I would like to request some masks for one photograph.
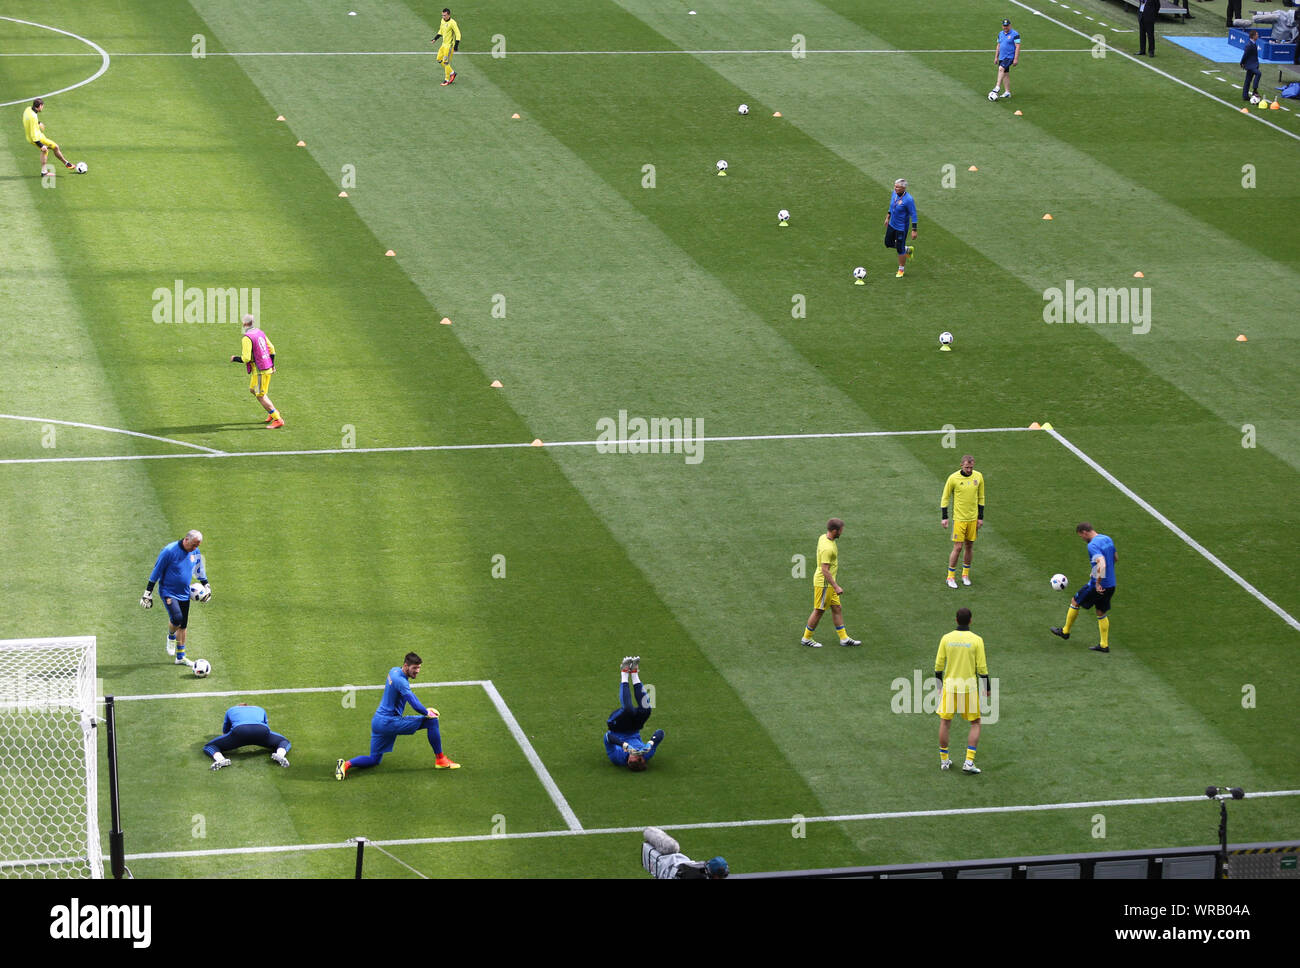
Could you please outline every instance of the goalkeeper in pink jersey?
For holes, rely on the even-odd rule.
[[[266,422],[269,429],[276,429],[284,426],[284,420],[268,396],[270,379],[274,371],[275,349],[266,333],[256,326],[254,317],[250,314],[242,317],[243,334],[240,355],[231,355],[231,362],[243,362],[250,377],[249,389],[267,413]]]

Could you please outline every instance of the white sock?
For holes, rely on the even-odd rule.
[[[276,755],[281,757],[285,757],[286,753],[287,752],[285,748],[281,747],[276,750]]]

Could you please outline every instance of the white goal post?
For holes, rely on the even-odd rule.
[[[0,641],[0,877],[102,878],[103,868],[97,813],[96,671],[96,639],[91,636]]]

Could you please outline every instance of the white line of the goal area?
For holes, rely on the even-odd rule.
[[[676,824],[655,823],[662,829],[671,831],[739,828],[961,816],[1006,813],[1019,813],[1199,802],[1207,798],[1202,794],[1193,796],[1116,799],[1093,801],[850,814],[809,817],[795,816],[777,818]],[[367,838],[367,843],[388,847],[609,835],[641,833],[646,825],[636,826],[557,830],[385,840]],[[355,840],[345,842],[152,852],[125,855],[127,860],[173,859],[238,855],[288,853],[354,848]],[[1300,789],[1246,793],[1246,799],[1300,796]]]
[[[412,689],[424,689],[446,687],[477,686],[483,688],[526,758],[571,832],[581,832],[583,828],[578,819],[500,693],[491,680],[431,682],[412,684]],[[352,691],[377,691],[386,687],[376,685],[312,687],[165,694],[125,695],[114,697],[116,702],[143,701],[165,699],[229,698],[247,696],[328,693],[346,693]]]

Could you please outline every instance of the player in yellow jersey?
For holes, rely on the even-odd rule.
[[[972,584],[970,577],[974,542],[983,523],[985,504],[985,487],[982,475],[974,470],[974,457],[968,454],[962,457],[960,470],[950,475],[946,482],[941,499],[941,524],[946,530],[949,524],[949,506],[953,508],[953,543],[949,561],[946,582],[950,588],[956,588],[956,563],[964,545],[964,564],[962,574],[962,583],[967,586]]]
[[[444,66],[445,78],[440,86],[448,86],[454,82],[458,73],[451,68],[452,55],[458,50],[461,37],[460,29],[456,21],[452,19],[450,8],[444,8],[442,12],[442,21],[439,27],[439,32],[431,42],[441,42],[437,57],[438,62]]]
[[[266,333],[256,326],[255,318],[249,314],[242,317],[242,327],[241,354],[231,356],[231,362],[244,364],[250,377],[249,389],[267,413],[266,424],[269,429],[277,429],[285,425],[281,414],[269,398],[269,386],[271,377],[275,371],[275,349]]]
[[[67,169],[73,169],[74,165],[62,154],[59,145],[45,135],[43,123],[38,118],[39,113],[43,110],[44,102],[42,98],[36,98],[30,107],[24,109],[23,120],[25,134],[28,141],[40,149],[41,157],[41,176],[47,175],[47,166],[48,152],[52,149],[58,159],[62,161]]]
[[[840,644],[844,646],[860,646],[862,641],[849,637],[844,625],[839,597],[844,591],[836,582],[838,559],[837,540],[844,530],[844,522],[836,517],[828,521],[826,534],[819,537],[817,552],[817,569],[814,579],[814,606],[801,639],[801,645],[813,648],[820,648],[821,644],[813,640],[812,636],[825,610],[830,607]]]
[[[947,771],[951,766],[948,749],[950,723],[955,714],[960,713],[970,724],[967,748],[963,772],[977,775],[982,771],[973,763],[981,731],[980,691],[975,677],[983,680],[985,695],[989,690],[989,679],[983,639],[970,631],[971,611],[963,606],[956,613],[957,629],[941,637],[935,664],[935,675],[942,689],[942,698],[937,712],[941,719],[939,731],[940,769]]]

